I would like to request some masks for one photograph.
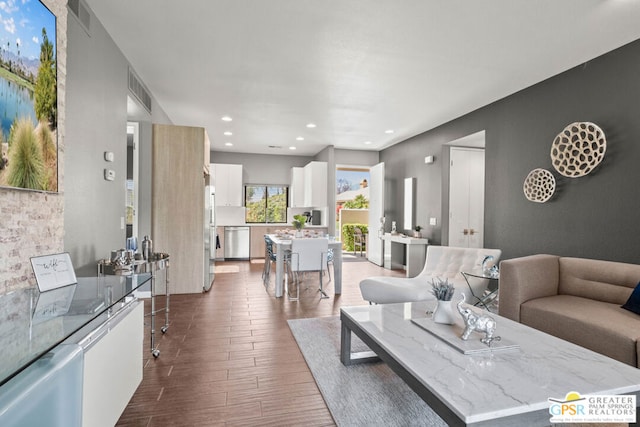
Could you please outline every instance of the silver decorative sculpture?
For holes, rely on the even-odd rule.
[[[489,346],[490,346],[493,341],[499,341],[500,337],[495,335],[497,323],[491,316],[479,314],[467,307],[463,307],[465,297],[463,293],[461,299],[457,305],[457,308],[465,323],[465,328],[461,337],[462,340],[467,340],[473,331],[486,334],[481,340],[481,342]]]

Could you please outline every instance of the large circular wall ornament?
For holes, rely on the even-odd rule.
[[[543,203],[549,200],[555,192],[556,184],[555,178],[552,173],[545,169],[537,168],[530,172],[525,179],[523,189],[526,198],[530,201],[539,203]]]
[[[604,133],[598,126],[590,122],[576,122],[567,126],[562,132],[557,135],[552,144],[551,151],[551,159],[554,167],[561,175],[572,178],[584,176],[588,174],[601,162],[604,157],[606,149],[606,141]]]

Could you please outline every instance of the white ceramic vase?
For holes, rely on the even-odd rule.
[[[434,322],[444,324],[453,324],[455,320],[454,313],[452,307],[452,300],[447,301],[439,300],[438,299],[437,304],[432,316]]]

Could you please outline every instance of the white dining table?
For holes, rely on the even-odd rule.
[[[276,270],[275,293],[275,297],[282,297],[284,293],[284,255],[285,251],[291,248],[292,237],[279,237],[274,234],[268,234],[267,236],[273,241],[276,251]],[[334,258],[333,261],[333,272],[334,294],[341,294],[342,282],[342,243],[341,241],[329,238],[329,248],[333,249]]]

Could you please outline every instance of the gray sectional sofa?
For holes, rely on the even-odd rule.
[[[640,281],[640,265],[590,259],[561,257],[553,255],[534,255],[525,257],[503,260],[500,264],[499,302],[499,315],[506,317],[636,367],[640,367],[640,315],[620,307],[625,304]]]

